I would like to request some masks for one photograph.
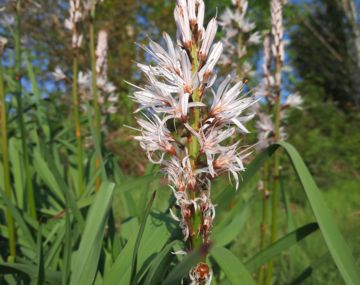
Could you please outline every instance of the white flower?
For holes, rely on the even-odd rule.
[[[150,73],[163,79],[167,84],[163,86],[170,92],[174,93],[178,92],[179,88],[183,88],[185,93],[191,93],[193,89],[197,87],[197,81],[192,74],[192,66],[186,51],[179,48],[174,49],[172,42],[168,35],[164,32],[164,37],[169,51],[166,51],[158,44],[150,40],[149,46],[143,49],[150,54],[157,63],[155,67],[141,64],[137,66],[145,73]]]
[[[215,214],[215,208],[211,201],[210,194],[211,181],[218,175],[226,172],[233,175],[238,185],[238,171],[244,171],[242,161],[243,155],[237,151],[238,143],[228,147],[227,141],[236,131],[234,124],[244,132],[245,128],[242,124],[252,117],[245,114],[245,110],[254,103],[255,99],[239,96],[243,86],[239,83],[229,87],[230,77],[223,82],[218,89],[211,106],[207,102],[206,95],[216,79],[216,71],[215,67],[223,52],[225,43],[220,42],[213,44],[217,30],[217,21],[214,17],[204,30],[204,13],[205,5],[202,0],[177,0],[174,15],[177,27],[177,45],[175,46],[168,34],[164,33],[165,48],[152,41],[144,49],[156,62],[150,65],[136,64],[147,78],[147,83],[143,88],[133,85],[136,89],[132,97],[140,106],[136,111],[144,110],[145,119],[138,119],[142,134],[135,137],[146,152],[151,162],[162,164],[162,171],[167,175],[169,183],[176,199],[176,205],[180,211],[179,216],[171,211],[173,218],[179,222],[185,240],[199,235],[203,244],[208,244]],[[211,280],[211,274],[200,280],[198,273],[195,269],[190,276],[194,282],[205,281],[207,285]],[[201,222],[198,228],[193,226],[194,213],[201,215]],[[248,5],[244,2],[244,11],[235,16],[242,19]],[[226,36],[230,39],[236,35],[231,30]],[[256,42],[257,37],[256,33],[250,41]],[[247,26],[252,25],[248,21],[242,20]],[[242,54],[247,50],[241,49]]]
[[[67,78],[65,74],[62,69],[58,66],[56,66],[54,72],[52,72],[53,78],[54,76],[55,81],[59,81],[63,80]]]
[[[153,115],[152,119],[146,116],[146,120],[142,119],[136,120],[141,127],[141,136],[135,136],[134,139],[140,142],[140,146],[147,152],[149,160],[152,162],[157,164],[162,162],[165,154],[167,153],[174,154],[175,152],[174,146],[172,144],[174,140],[164,124],[157,115]],[[156,162],[152,157],[153,153],[160,151],[160,159]]]
[[[66,29],[70,30],[72,33],[72,46],[75,50],[81,46],[83,37],[82,35],[78,33],[77,24],[81,21],[83,16],[82,11],[81,3],[80,0],[69,0],[69,18],[65,20],[64,24]]]
[[[2,56],[3,52],[8,41],[5,37],[0,36],[0,57]]]
[[[284,62],[284,56],[285,56],[284,52],[283,33],[284,33],[283,28],[283,17],[282,8],[283,4],[282,4],[281,0],[271,0],[271,12],[272,30],[273,38],[272,51],[275,56],[279,56],[282,62],[283,60]]]
[[[246,0],[238,0],[233,2],[234,7],[230,8],[228,6],[220,16],[220,24],[226,37],[223,41],[224,47],[224,52],[219,62],[223,65],[238,69],[238,79],[241,79],[251,77],[253,73],[251,65],[244,66],[246,61],[238,61],[247,55],[247,50],[249,46],[260,43],[260,36],[259,32],[252,32],[255,28],[255,24],[246,18],[248,3]]]
[[[237,151],[238,143],[237,143],[229,147],[224,151],[214,160],[213,165],[215,172],[219,175],[222,173],[227,172],[231,173],[234,178],[236,182],[236,187],[234,188],[238,189],[239,183],[238,172],[241,172],[245,170],[242,160],[247,157],[249,153],[243,155]]]
[[[73,34],[72,39],[72,44],[73,48],[79,48],[81,46],[83,38],[83,35],[82,34],[78,35],[80,34]]]
[[[192,43],[192,36],[190,26],[188,11],[187,7],[186,0],[177,0],[176,9],[175,7],[174,13],[174,17],[175,19],[181,45],[186,48],[190,48]]]
[[[259,44],[261,40],[261,37],[259,32],[258,31],[256,32],[251,34],[248,40],[249,43],[254,44]]]
[[[83,4],[84,8],[87,12],[89,12],[98,4],[103,2],[105,0],[84,0]]]
[[[217,42],[212,48],[210,54],[207,59],[206,63],[201,69],[199,72],[199,77],[203,84],[206,84],[207,89],[208,88],[212,86],[217,76],[213,74],[213,70],[221,55],[223,50],[223,45],[221,42]]]
[[[303,100],[299,92],[295,92],[297,93],[290,94],[286,99],[285,106],[288,106],[292,108],[296,108],[301,109],[301,106],[303,102]]]
[[[243,83],[239,82],[230,88],[230,84],[231,78],[229,75],[220,85],[216,93],[214,93],[214,100],[210,112],[210,117],[209,122],[214,119],[220,124],[234,124],[243,132],[248,133],[248,130],[244,127],[243,123],[249,120],[253,117],[252,115],[242,116],[243,112],[256,102],[253,98],[249,97],[239,96],[241,92],[243,87]]]
[[[78,83],[80,88],[85,89],[91,89],[91,71],[84,72],[80,71],[78,74]]]
[[[96,67],[97,77],[100,77],[106,79],[107,77],[107,71],[108,65],[107,65],[108,45],[108,34],[106,30],[100,30],[98,34],[98,38],[96,50],[95,52],[96,56]]]
[[[213,178],[216,174],[214,170],[213,165],[214,156],[217,154],[227,150],[228,147],[219,145],[220,143],[231,137],[235,132],[235,128],[229,128],[224,130],[218,127],[212,127],[205,130],[201,128],[198,134],[190,125],[186,124],[186,127],[195,135],[199,142],[200,146],[200,153],[204,153],[206,155],[209,172]]]
[[[261,150],[276,142],[275,141],[275,129],[273,121],[271,116],[267,114],[266,114],[259,109],[258,112],[258,120],[255,125],[255,127],[257,130],[257,137],[258,141],[255,147],[257,150]],[[280,127],[280,136],[279,140],[281,141],[286,139],[287,135],[285,131],[284,127]]]
[[[188,154],[180,161],[177,157],[173,156],[170,161],[165,161],[163,171],[167,174],[170,184],[174,187],[177,192],[183,192],[189,187],[193,188],[196,183],[196,173],[192,169]]]
[[[201,48],[199,52],[199,56],[202,61],[205,61],[208,55],[210,48],[211,47],[217,31],[217,22],[215,18],[213,18],[209,23],[205,32],[204,40],[203,40]]]
[[[201,39],[203,38],[204,34],[204,27],[203,27],[205,12],[205,5],[203,1],[202,0],[198,0],[197,2],[198,6],[197,23],[198,29],[198,33]]]

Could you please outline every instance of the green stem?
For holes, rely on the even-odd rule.
[[[7,114],[5,96],[4,88],[3,71],[1,56],[0,53],[0,101],[1,107],[0,111],[1,119],[1,139],[2,149],[3,167],[4,185],[5,189],[5,193],[11,202],[12,194],[10,180],[9,160],[8,155],[8,148],[7,125]],[[13,217],[9,208],[7,208],[6,214],[6,218],[8,227],[9,243],[9,250],[11,258],[16,256],[16,251],[15,228],[14,221]]]
[[[280,169],[280,154],[278,150],[274,155],[274,160],[272,196],[272,210],[271,233],[271,243],[273,243],[277,240],[278,232],[277,216],[278,208],[278,195],[280,184],[279,185]],[[275,141],[278,142],[280,141],[281,111],[281,73],[282,63],[281,59],[279,55],[277,55],[276,58],[275,76],[276,80],[275,85]],[[274,266],[274,261],[271,259],[268,265],[268,269],[266,279],[266,285],[270,285]]]
[[[100,168],[101,155],[100,142],[101,138],[100,127],[100,115],[98,99],[97,80],[96,62],[95,43],[95,29],[94,25],[95,15],[95,5],[91,12],[90,19],[89,27],[90,41],[90,56],[91,60],[92,80],[93,107],[94,109],[94,119],[93,123],[95,131],[95,139],[94,137],[96,147],[95,152],[96,152],[95,165],[96,170]],[[97,177],[96,182],[96,191],[98,191],[100,184],[100,177]]]
[[[22,97],[21,74],[21,17],[20,13],[21,9],[21,0],[16,0],[16,20],[15,43],[15,73],[16,91],[16,95],[18,111],[18,122],[21,134],[22,146],[22,150],[23,154],[26,183],[28,194],[29,212],[32,217],[36,220],[36,207],[34,191],[32,183],[32,179],[29,164],[29,160],[28,149],[26,141],[27,136],[25,127],[23,110]]]
[[[79,109],[80,101],[79,103],[78,84],[78,50],[76,49],[74,50],[73,67],[73,112],[75,127],[75,134],[77,142],[77,154],[78,174],[77,172],[78,178],[78,194],[82,194],[84,190],[83,181],[83,153],[81,133],[81,129]]]
[[[202,212],[198,210],[194,212],[191,221],[192,225],[191,225],[194,235],[190,237],[192,249],[196,249],[202,246],[202,236],[198,232],[202,222]],[[194,171],[197,167],[197,160],[199,153],[199,144],[196,137],[191,134],[189,138],[188,145],[189,155],[191,164]],[[198,51],[198,47],[194,44],[191,51],[192,63],[193,65],[192,70],[193,74],[197,72],[199,66]],[[197,131],[200,121],[200,108],[192,108],[192,117],[190,121],[193,129]],[[196,102],[201,100],[200,95],[200,89],[193,90],[192,99],[195,103]],[[197,189],[193,189],[195,190],[190,190],[189,194],[191,199],[196,199],[198,193]],[[206,257],[204,257],[204,262]]]
[[[268,219],[269,197],[269,168],[269,164],[270,163],[266,162],[263,169],[263,175],[262,180],[263,178],[262,209],[262,220],[260,230],[260,250],[264,249],[266,237],[268,230]],[[258,277],[258,285],[259,285],[263,284],[265,267],[266,266],[262,265],[259,270]]]

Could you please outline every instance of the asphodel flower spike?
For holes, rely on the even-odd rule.
[[[220,16],[220,25],[224,33],[224,52],[221,57],[220,62],[222,65],[230,67],[236,70],[239,79],[243,79],[253,76],[254,71],[250,63],[246,59],[249,47],[260,43],[260,33],[255,30],[255,24],[249,20],[247,16],[248,4],[248,0],[232,0],[232,6],[226,8],[224,12]]]
[[[68,30],[72,32],[72,48],[75,49],[81,48],[80,47],[82,43],[83,35],[79,33],[77,27],[78,23],[82,21],[83,15],[83,11],[80,0],[70,0],[69,3],[69,18],[65,20],[65,26]]]
[[[187,245],[187,252],[199,248],[208,248],[215,215],[215,208],[211,200],[211,182],[223,173],[227,173],[235,179],[237,189],[239,182],[238,173],[244,170],[243,158],[248,155],[248,151],[240,151],[240,142],[228,145],[229,138],[236,134],[245,134],[247,130],[244,124],[252,117],[244,113],[256,101],[252,98],[240,95],[244,84],[240,82],[230,83],[234,79],[228,75],[219,85],[216,92],[210,89],[215,83],[217,70],[216,66],[223,51],[223,43],[215,41],[218,24],[216,18],[212,18],[205,29],[204,24],[205,3],[201,0],[177,0],[174,15],[177,28],[176,45],[167,33],[163,33],[165,48],[152,41],[144,49],[154,59],[154,65],[137,64],[147,82],[143,87],[133,85],[136,89],[131,98],[141,106],[134,112],[141,111],[142,117],[137,119],[141,133],[135,137],[147,154],[150,161],[161,165],[176,199],[176,210],[171,210],[171,215],[178,221]],[[206,262],[206,255],[203,261],[195,266],[188,275],[192,284],[211,284],[212,270]]]
[[[267,109],[275,109],[276,99],[276,90],[280,90],[282,69],[284,62],[285,55],[283,38],[284,34],[283,19],[283,2],[280,0],[272,0],[270,4],[271,9],[272,31],[271,35],[269,34],[264,37],[264,49],[263,80],[255,90],[254,95],[260,99],[263,98],[268,105],[268,108],[262,108],[259,103],[255,105],[256,112],[258,116],[258,120],[254,126],[257,130],[258,142],[256,147],[259,151],[278,141],[282,141],[286,139],[287,135],[285,131],[284,120],[286,118],[288,108],[296,108],[300,109],[303,102],[301,95],[297,92],[294,93],[287,96],[286,100],[279,100],[279,119],[280,124],[278,128],[278,138],[275,138],[276,131],[273,114],[268,114]],[[270,68],[274,65],[278,67],[273,70]]]

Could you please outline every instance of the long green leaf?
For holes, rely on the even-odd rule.
[[[0,266],[0,272],[3,274],[24,273],[34,279],[37,278],[38,273],[38,269],[37,266],[33,265],[14,263],[1,263]],[[45,277],[46,275],[45,281],[51,284],[57,285],[61,283],[61,276],[60,272],[55,272],[50,270],[46,270]]]
[[[93,204],[90,208],[81,240],[79,249],[74,256],[71,268],[72,273],[70,281],[70,285],[83,285],[92,284],[96,273],[103,242],[103,238],[106,222],[111,205],[114,187],[114,183],[103,182],[97,194]]]
[[[140,280],[150,268],[155,256],[157,256],[168,240],[173,232],[174,226],[172,219],[167,216],[163,213],[151,212],[147,220],[143,235],[142,236],[138,251],[136,277]],[[119,254],[117,249],[115,254],[116,258],[115,261],[104,277],[103,285],[122,284],[130,284],[131,270],[132,261],[135,243],[140,228],[136,217],[128,220],[121,225],[121,239],[123,243],[127,241],[126,245],[120,250]]]
[[[37,285],[41,285],[45,283],[45,276],[44,259],[43,254],[42,235],[42,226],[40,223],[38,228],[37,247],[38,245],[37,254],[37,259],[38,257],[37,264],[37,272],[36,283]]]
[[[150,271],[149,272],[146,277],[144,285],[152,285],[159,284],[161,283],[162,273],[163,275],[165,270],[164,266],[167,261],[167,257],[175,244],[179,243],[179,241],[175,240],[165,246],[161,252],[157,255],[151,265]]]
[[[211,250],[211,255],[215,260],[223,271],[229,280],[233,285],[242,285],[244,284],[249,285],[257,285],[251,276],[251,275],[241,261],[231,252],[227,249],[222,247],[216,247]]]
[[[154,192],[151,198],[145,211],[142,223],[141,223],[139,231],[136,240],[133,254],[131,272],[131,281],[130,283],[135,285],[137,282],[136,278],[137,264],[138,252],[140,244],[141,239],[144,232],[145,227],[147,219],[149,214],[156,195],[156,192]]]
[[[71,225],[70,216],[68,212],[68,210],[65,214],[65,228],[64,245],[65,243],[64,250],[64,267],[62,270],[62,284],[64,285],[68,284],[69,277],[70,273],[71,263],[71,252],[72,248],[71,237]]]
[[[214,231],[212,235],[212,240],[213,238],[215,244],[220,247],[228,244],[233,241],[236,236],[240,233],[248,218],[250,213],[251,199],[246,203],[242,202],[238,202],[236,206],[233,208],[220,224],[214,227]],[[226,222],[226,225],[222,225],[223,221]]]
[[[283,251],[289,248],[305,238],[314,232],[319,228],[317,223],[311,223],[297,229],[294,231],[288,234],[263,250],[258,253],[247,261],[245,264],[249,271],[255,271],[260,265],[264,264],[273,257],[279,254]]]
[[[5,204],[8,208],[12,214],[16,223],[19,227],[21,229],[22,233],[25,238],[24,239],[34,251],[35,253],[36,249],[36,243],[24,219],[22,214],[20,212],[7,197],[0,192],[0,197],[5,203]]]
[[[301,183],[306,194],[329,250],[343,278],[347,285],[360,285],[360,280],[359,269],[358,269],[348,246],[335,223],[329,210],[315,182],[306,166],[296,149],[291,144],[284,142],[282,142],[278,145],[285,149],[291,161]]]

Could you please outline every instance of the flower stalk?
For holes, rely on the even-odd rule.
[[[4,85],[4,81],[2,61],[2,57],[7,41],[5,38],[0,37],[0,105],[1,103],[0,110],[1,134],[2,156],[3,173],[4,181],[5,194],[10,201],[12,200],[12,191],[10,181],[10,172],[8,152],[8,147],[7,124],[7,115],[5,95]],[[16,256],[16,247],[15,226],[13,217],[11,212],[9,208],[7,208],[6,213],[7,226],[8,226],[9,249],[10,257],[13,258]]]
[[[101,151],[100,147],[101,143],[100,144],[101,139],[100,122],[100,112],[98,100],[97,79],[96,59],[97,59],[95,48],[95,28],[94,24],[95,20],[96,5],[94,3],[91,7],[89,14],[89,32],[90,44],[89,42],[90,50],[91,65],[92,83],[93,109],[94,113],[94,118],[93,122],[95,133],[95,144],[99,144],[95,149],[96,154],[95,163],[95,168],[96,170],[100,168],[100,159],[101,153],[97,152]],[[99,191],[101,181],[99,176],[96,178],[95,191]]]
[[[271,3],[272,37],[273,35],[272,51],[275,58],[274,85],[275,106],[274,115],[275,125],[274,130],[275,142],[279,142],[281,139],[280,126],[281,128],[281,75],[284,59],[283,27],[283,21],[282,4],[281,0],[272,0]],[[273,181],[271,197],[271,207],[272,211],[271,216],[271,243],[273,243],[277,240],[278,234],[278,203],[279,199],[278,197],[280,185],[280,152],[278,151],[274,153],[273,176]],[[268,265],[266,279],[266,284],[270,285],[271,281],[274,264],[274,260],[270,260]]]
[[[282,100],[281,87],[282,81],[281,79],[285,56],[283,38],[283,16],[282,11],[285,1],[279,0],[271,0],[271,34],[266,34],[264,38],[264,50],[263,81],[255,88],[255,96],[264,99],[265,104],[261,105],[259,104],[253,105],[259,119],[255,125],[257,132],[258,141],[256,148],[259,150],[265,149],[272,144],[285,140],[287,136],[285,131],[285,127],[287,111],[291,108],[296,108],[301,109],[302,99],[300,95],[296,92],[287,96],[286,100]],[[271,201],[271,215],[270,238],[271,243],[276,242],[278,235],[278,212],[280,180],[280,154],[278,150],[274,155],[271,168],[270,162],[267,162],[264,167],[261,179],[260,188],[263,200],[263,215],[260,232],[260,248],[264,247],[267,236],[267,231],[263,229],[268,228],[267,224],[269,219],[268,214]],[[267,269],[265,279],[265,284],[271,284],[274,263],[272,259],[265,268],[263,265],[259,270],[258,279],[258,284],[262,285],[264,280],[264,270]]]
[[[227,66],[236,70],[238,79],[243,80],[253,76],[254,71],[250,63],[245,59],[248,54],[248,49],[252,46],[256,45],[260,43],[260,35],[258,31],[255,31],[256,26],[247,16],[248,4],[248,0],[232,0],[232,7],[227,7],[220,17],[220,24],[222,27],[225,35],[223,40],[224,46],[224,52],[219,62],[226,67]]]
[[[16,6],[15,4],[16,14],[16,26],[14,38],[15,44],[15,80],[16,84],[15,86],[16,90],[15,90],[17,102],[18,116],[18,121],[22,143],[22,150],[23,154],[25,175],[29,206],[28,211],[31,216],[36,219],[36,210],[35,195],[33,187],[31,174],[29,162],[29,158],[27,142],[27,135],[25,126],[23,109],[21,77],[22,77],[21,71],[22,59],[21,50],[21,0],[16,0]]]
[[[73,63],[73,71],[72,89],[73,111],[73,115],[75,131],[75,135],[77,144],[77,167],[78,171],[77,173],[78,183],[77,187],[79,196],[83,193],[84,189],[83,177],[84,173],[83,160],[83,149],[81,129],[80,114],[79,107],[80,109],[80,102],[78,88],[78,72],[79,74],[78,60],[79,50],[81,46],[83,37],[78,30],[78,24],[81,20],[83,18],[80,0],[69,0],[69,18],[65,20],[65,27],[71,32],[72,36]]]
[[[132,97],[140,106],[136,111],[143,111],[143,118],[137,118],[141,134],[135,137],[147,154],[150,161],[161,165],[176,199],[176,211],[171,210],[171,214],[181,227],[187,246],[187,250],[178,253],[183,254],[199,248],[209,248],[211,232],[215,215],[215,208],[211,200],[211,181],[224,173],[230,173],[234,178],[238,189],[238,172],[245,170],[242,161],[247,154],[243,151],[239,151],[239,142],[229,145],[227,143],[237,130],[241,133],[248,132],[243,124],[253,116],[242,116],[246,109],[255,102],[253,98],[239,96],[242,90],[242,82],[231,85],[231,76],[226,77],[213,94],[213,100],[207,98],[207,93],[214,84],[216,77],[215,66],[223,51],[223,44],[219,42],[213,44],[218,26],[216,18],[211,19],[205,30],[204,25],[205,5],[202,0],[177,0],[174,12],[177,29],[177,46],[174,45],[169,35],[164,33],[166,49],[152,41],[147,47],[142,47],[155,59],[155,65],[138,64],[138,68],[142,71],[147,79],[146,87],[134,86],[137,90]],[[207,263],[207,255],[205,252],[201,261],[188,273],[192,284],[211,284],[212,271]]]
[[[73,113],[75,128],[75,135],[77,143],[77,150],[78,182],[78,190],[79,194],[82,194],[84,190],[83,183],[83,172],[84,174],[83,165],[83,149],[81,131],[80,115],[79,106],[80,106],[78,88],[78,50],[74,50],[73,59],[73,76],[72,89],[73,109]]]

